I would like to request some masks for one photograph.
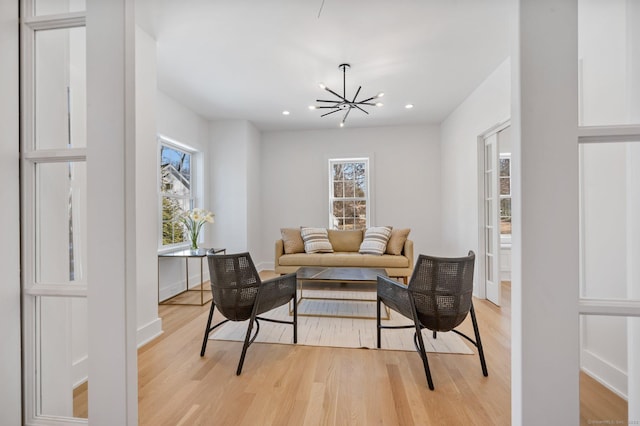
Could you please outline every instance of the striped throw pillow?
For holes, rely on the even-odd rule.
[[[306,253],[332,253],[333,249],[328,237],[328,231],[324,228],[315,228],[301,227],[301,235],[304,242],[304,248]]]
[[[385,252],[387,244],[391,234],[392,227],[388,226],[383,226],[381,227],[371,227],[366,230],[363,241],[360,246],[359,253],[364,254],[382,255]]]

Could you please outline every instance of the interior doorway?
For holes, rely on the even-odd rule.
[[[510,121],[506,121],[495,126],[483,134],[478,139],[478,185],[479,249],[477,261],[480,288],[479,294],[500,307],[501,301],[501,281],[510,281],[511,247],[511,149]]]

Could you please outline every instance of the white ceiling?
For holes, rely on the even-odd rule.
[[[342,94],[342,74],[337,66],[342,63],[352,64],[346,79],[348,97],[352,97],[360,84],[362,88],[359,100],[385,91],[382,108],[368,107],[369,115],[356,110],[351,112],[345,125],[357,127],[439,123],[477,87],[509,54],[509,9],[511,0],[323,0],[285,0],[137,0],[137,23],[157,40],[158,83],[160,90],[210,120],[247,119],[263,130],[337,128],[342,112],[321,118],[322,111],[307,109],[317,99],[331,99],[330,95],[318,87],[319,81]],[[403,108],[408,102],[416,105],[410,110]],[[291,111],[289,116],[282,115],[283,110]]]

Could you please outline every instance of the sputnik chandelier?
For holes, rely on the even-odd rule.
[[[330,111],[320,115],[323,117],[337,112],[344,111],[345,113],[339,125],[343,127],[348,116],[352,109],[358,109],[366,114],[370,114],[361,106],[382,106],[384,105],[380,102],[373,103],[372,101],[385,95],[381,92],[374,96],[360,101],[356,100],[362,87],[363,86],[359,86],[352,100],[347,99],[346,92],[346,70],[350,68],[349,64],[344,63],[339,65],[339,69],[341,69],[343,73],[343,94],[340,95],[322,83],[319,84],[320,87],[333,95],[337,98],[332,100],[318,99],[315,101],[323,104],[316,106],[311,106],[310,109],[330,109]]]

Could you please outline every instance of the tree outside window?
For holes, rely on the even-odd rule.
[[[160,149],[160,189],[162,204],[161,210],[162,226],[162,247],[186,242],[188,237],[183,224],[179,220],[180,215],[194,208],[195,200],[193,186],[192,153],[168,144],[163,140]]]
[[[337,159],[329,160],[330,172],[330,227],[334,229],[343,230],[364,229],[368,226],[369,210],[369,163],[367,158],[359,159]]]

